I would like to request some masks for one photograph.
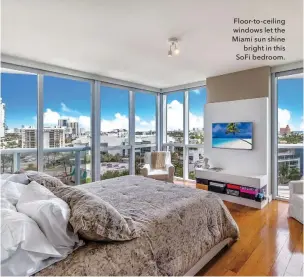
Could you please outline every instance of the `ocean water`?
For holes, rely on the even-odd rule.
[[[242,139],[238,138],[212,138],[212,147],[218,148],[223,147],[224,144],[231,142],[239,141]]]

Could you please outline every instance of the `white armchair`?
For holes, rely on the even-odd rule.
[[[167,181],[173,183],[174,173],[174,167],[171,162],[171,153],[167,151],[164,151],[160,152],[154,152],[157,153],[162,153],[164,154],[160,156],[164,158],[163,162],[162,160],[161,163],[165,166],[162,168],[153,168],[151,157],[151,152],[146,152],[145,155],[145,164],[141,170],[141,175],[154,179]]]
[[[289,184],[290,195],[289,204],[289,216],[294,218],[303,224],[303,211],[304,191],[304,180],[300,180],[298,181],[290,181]]]

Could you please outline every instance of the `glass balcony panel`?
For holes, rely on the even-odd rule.
[[[101,162],[100,164],[101,180],[109,179],[126,175],[129,175],[129,150],[127,149],[116,149],[114,150],[106,150],[101,152]]]
[[[183,147],[175,146],[164,146],[163,150],[166,151],[170,151],[171,155],[171,162],[174,166],[175,168],[175,172],[174,176],[176,177],[183,178]]]
[[[192,148],[192,147],[188,149],[188,165],[189,175],[189,179],[194,180],[195,180],[195,164],[203,157],[204,153],[204,149],[202,148]]]

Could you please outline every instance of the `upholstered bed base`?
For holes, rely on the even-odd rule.
[[[231,238],[227,238],[213,247],[210,251],[199,260],[184,276],[194,276],[210,261],[225,247],[230,245],[234,240]]]

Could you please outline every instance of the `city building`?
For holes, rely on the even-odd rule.
[[[37,129],[31,128],[22,128],[21,131],[21,136],[22,136],[21,140],[22,144],[22,148],[37,148]]]
[[[73,122],[68,122],[68,126],[72,136],[72,138],[76,138],[79,137],[79,123],[75,121]]]
[[[5,131],[6,127],[5,122],[5,103],[2,102],[2,98],[0,98],[0,138],[4,137],[5,135]]]
[[[289,135],[291,133],[291,129],[290,129],[289,125],[286,125],[286,127],[280,128],[279,134],[282,135]]]
[[[58,122],[58,127],[68,127],[69,120],[67,119],[59,119]]]
[[[65,146],[65,136],[64,129],[62,128],[44,128],[43,133],[43,142],[44,148],[48,148],[63,147]],[[37,129],[35,128],[24,128],[22,129],[21,130],[21,142],[22,148],[37,148]]]
[[[299,148],[294,148],[288,149],[280,148],[278,154],[278,167],[280,168],[283,164],[287,166],[289,170],[293,168],[297,168],[302,176],[303,176],[303,149]]]

